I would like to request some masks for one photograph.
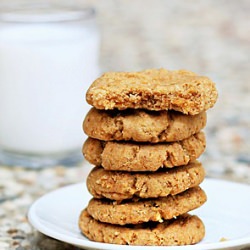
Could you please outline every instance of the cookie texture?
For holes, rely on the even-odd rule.
[[[197,186],[204,180],[205,174],[204,168],[202,166],[197,160],[185,166],[174,168],[168,170],[162,169],[155,172],[135,172],[113,171],[106,170],[101,167],[95,167],[90,173],[87,178],[87,188],[94,198],[107,198],[113,200],[121,201],[125,199],[129,199],[137,197],[144,198],[155,198],[167,196],[168,194],[174,195],[183,192],[189,188]]]
[[[93,83],[88,90],[86,96],[87,102],[98,109],[119,109],[121,110],[129,108],[136,109],[143,109],[159,111],[160,110],[174,110],[179,111],[185,114],[189,114],[194,115],[213,107],[217,99],[218,94],[215,85],[208,77],[200,76],[192,72],[185,70],[176,70],[172,71],[164,69],[150,69],[139,72],[109,72],[104,74]]]
[[[162,111],[132,110],[116,111],[118,110],[110,111],[99,110],[92,108],[87,114],[83,123],[83,130],[88,136],[93,138],[106,141],[117,140],[123,140],[127,141],[130,140],[140,142],[150,142],[152,143],[177,141],[185,139],[198,132],[206,125],[206,113],[204,112],[193,116],[189,115],[185,115],[179,112],[172,111]]]
[[[196,159],[204,152],[206,145],[206,140],[203,132],[196,133],[198,134],[193,135],[188,138],[181,141],[167,143],[151,144],[128,142],[109,141],[109,142],[102,141],[88,137],[83,146],[83,155],[91,164],[102,167],[107,170],[136,171],[155,171],[162,167],[171,168],[177,166],[186,165],[190,162]]]
[[[94,199],[90,200],[87,209],[88,213],[95,219],[102,222],[106,222],[106,223],[123,225],[128,224],[137,224],[150,221],[161,222],[165,220],[171,219],[199,207],[206,202],[206,195],[204,191],[199,187],[195,187],[187,190],[179,194],[173,196],[171,195],[164,197],[153,199],[147,199],[135,201],[131,200],[120,203],[118,203],[105,199]]]
[[[155,246],[173,246],[195,244],[202,240],[205,234],[204,224],[197,216],[185,214],[181,216],[177,217],[177,219],[167,220],[161,223],[145,223],[137,225],[128,225],[122,226],[99,222],[91,217],[86,210],[83,210],[79,219],[79,226],[83,234],[92,241],[116,244],[128,245]]]

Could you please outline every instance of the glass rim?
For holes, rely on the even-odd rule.
[[[22,8],[2,11],[0,13],[0,22],[9,23],[53,23],[67,22],[76,21],[87,21],[95,18],[96,10],[92,7],[77,8],[49,7],[34,7],[30,6]]]

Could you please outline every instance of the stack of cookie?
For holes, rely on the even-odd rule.
[[[187,214],[192,210],[201,206],[206,200],[206,194],[198,185],[204,180],[205,172],[201,163],[196,160],[204,151],[206,145],[204,133],[201,131],[206,124],[206,110],[210,108],[216,103],[217,95],[215,85],[209,78],[200,76],[186,70],[171,71],[160,69],[131,73],[120,72],[105,74],[96,80],[90,87],[86,95],[88,103],[94,106],[87,115],[83,124],[84,131],[89,137],[83,147],[83,153],[86,159],[95,166],[87,178],[87,187],[93,198],[82,212],[79,219],[79,225],[83,234],[94,241],[117,244],[142,245],[179,245],[194,244],[198,242],[204,237],[205,229],[201,219],[194,215]]]

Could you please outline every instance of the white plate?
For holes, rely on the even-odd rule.
[[[206,227],[206,237],[198,244],[190,246],[158,247],[148,246],[142,248],[144,249],[155,250],[172,249],[176,250],[201,249],[242,249],[243,247],[250,246],[250,185],[246,185],[225,181],[213,179],[207,179],[201,184],[208,197],[208,201],[201,207],[192,212],[201,217]],[[84,249],[101,249],[105,250],[110,249],[143,249],[139,246],[118,245],[99,243],[90,241],[80,233],[78,226],[78,219],[80,212],[87,204],[91,197],[87,190],[85,182],[61,188],[46,195],[37,200],[31,207],[28,214],[29,221],[37,230],[46,235],[61,241],[66,242]],[[220,241],[223,239],[228,239],[225,241]]]

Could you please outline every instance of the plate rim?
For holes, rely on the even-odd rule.
[[[52,195],[58,192],[61,192],[65,189],[71,189],[77,186],[87,185],[85,181],[60,187],[45,194],[33,202],[29,208],[27,215],[28,220],[31,225],[38,231],[47,236],[66,243],[74,245],[80,247],[86,247],[89,249],[104,249],[102,250],[116,249],[118,245],[120,250],[124,249],[131,248],[129,249],[140,250],[142,246],[124,245],[112,244],[107,243],[95,242],[87,239],[79,239],[72,236],[64,235],[62,233],[58,233],[42,224],[41,220],[37,216],[35,211],[41,201],[49,195]],[[202,244],[178,246],[144,246],[142,247],[151,250],[162,249],[189,250],[193,249],[198,250],[198,249],[203,250],[204,248],[208,250],[213,249],[229,249],[235,247],[241,247],[250,246],[250,234],[246,237],[237,239],[207,243]],[[223,179],[206,177],[204,181],[209,183],[218,182],[223,183],[227,185],[233,185],[250,188],[250,185],[246,183],[240,183]]]

